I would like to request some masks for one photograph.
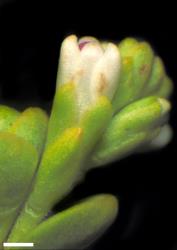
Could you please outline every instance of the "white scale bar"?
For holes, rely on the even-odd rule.
[[[34,243],[5,243],[7,242],[3,243],[3,246],[6,247],[33,247],[34,245]]]

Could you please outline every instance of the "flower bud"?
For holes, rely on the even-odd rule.
[[[80,52],[77,43],[77,37],[73,35],[70,36],[64,40],[61,46],[59,64],[59,68],[57,78],[57,87],[61,84],[65,84],[71,81],[74,69],[76,65],[77,61],[79,57]]]
[[[66,38],[63,43],[61,49],[59,67],[57,82],[57,86],[73,82],[76,87],[76,96],[78,104],[78,112],[81,114],[88,108],[90,104],[95,102],[99,96],[105,95],[111,100],[116,90],[119,76],[120,66],[120,56],[119,51],[116,45],[109,42],[107,46],[103,46],[100,42],[94,38],[90,37],[85,37],[77,41],[77,37],[72,35]]]
[[[120,56],[117,49],[116,45],[112,44],[113,43],[108,43],[103,57],[101,58],[93,70],[93,74],[91,78],[91,87],[90,85],[91,96],[92,100],[96,100],[99,96],[103,95],[107,96],[111,101],[117,88],[118,81],[119,77],[120,65]]]
[[[171,141],[173,134],[173,132],[170,126],[168,124],[166,125],[165,125],[160,128],[159,129],[158,135],[152,139],[149,143],[145,144],[143,147],[139,148],[138,148],[137,152],[140,153],[145,152],[152,151],[160,149],[164,147]]]

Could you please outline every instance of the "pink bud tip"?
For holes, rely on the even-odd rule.
[[[86,44],[90,43],[90,41],[81,41],[78,46],[79,46],[79,49],[82,50]]]

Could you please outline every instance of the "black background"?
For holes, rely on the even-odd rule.
[[[161,3],[156,10],[154,4],[143,2],[135,7],[134,2],[132,7],[127,1],[123,7],[119,2],[103,2],[96,6],[96,2],[63,2],[45,1],[4,1],[0,2],[0,97],[1,103],[13,106],[21,110],[31,105],[37,105],[50,111],[55,86],[56,72],[60,45],[64,37],[75,32],[78,36],[91,35],[101,39],[107,39],[118,41],[128,36],[142,38],[150,42],[157,54],[161,56],[166,66],[167,71],[174,81],[174,86],[177,79],[177,42],[175,24],[176,18],[172,11],[173,7],[166,4],[164,10]],[[173,108],[170,121],[174,131],[173,141],[165,148],[157,152],[129,157],[105,168],[92,171],[88,173],[84,182],[77,187],[69,197],[62,204],[63,208],[74,201],[96,193],[111,193],[119,197],[120,207],[119,216],[109,231],[94,245],[92,249],[123,249],[127,246],[138,248],[141,244],[141,249],[159,249],[163,246],[167,249],[175,249],[176,235],[176,210],[175,206],[176,194],[176,157],[175,153],[177,144],[175,132],[176,128],[176,89],[172,97]]]

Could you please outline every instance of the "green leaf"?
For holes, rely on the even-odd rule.
[[[159,129],[157,129],[151,132],[147,131],[143,132],[139,132],[128,137],[129,136],[120,138],[120,139],[119,143],[115,144],[111,147],[108,147],[100,150],[93,154],[92,160],[90,162],[90,167],[94,167],[103,166],[111,162],[119,160],[128,156],[138,151],[136,150],[138,149],[143,146],[143,147],[154,139],[159,133]]]
[[[131,102],[136,100],[142,96],[144,89],[149,78],[151,73],[154,58],[154,54],[151,48],[148,43],[144,42],[139,43],[131,39],[124,42],[119,46],[122,62],[122,68],[120,74],[120,81],[119,79],[117,90],[113,100],[113,104],[114,112],[119,110]]]
[[[1,186],[0,191],[0,241],[2,241],[8,232],[16,216],[20,206],[24,200],[29,190],[30,185],[36,169],[37,163],[37,152],[33,146],[26,141],[21,138],[9,133],[5,132],[0,132],[0,182]]]
[[[118,84],[117,90],[114,96],[112,103],[113,103],[113,107],[114,113],[118,110],[119,110],[123,107],[128,103],[130,102],[134,92],[133,79],[133,68],[134,62],[132,54],[132,52],[139,44],[139,43],[136,39],[129,37],[131,38],[126,38],[119,43],[118,46],[120,52],[121,58],[121,68],[119,80],[117,84]]]
[[[166,99],[170,98],[171,95],[173,90],[173,83],[171,79],[167,76],[165,76],[158,91],[155,94],[160,97],[164,98],[168,98]]]
[[[162,82],[165,75],[165,69],[162,60],[158,57],[156,56],[154,60],[153,67],[152,65],[152,70],[150,78],[148,81],[146,88],[145,86],[144,95],[142,96],[153,95],[157,92],[160,87]]]
[[[32,144],[37,150],[40,154],[43,148],[47,130],[48,118],[46,114],[42,109],[38,108],[28,108],[20,115],[9,129],[8,131],[12,133],[21,137]]]
[[[74,126],[77,122],[77,118],[76,99],[75,87],[74,83],[68,83],[60,86],[56,89],[52,110],[49,121],[48,131],[47,140],[47,144],[51,143],[55,138],[59,135],[67,128]]]
[[[118,44],[118,45],[122,57],[126,57],[130,55],[128,54],[133,52],[130,51],[134,50],[135,47],[139,44],[138,40],[134,39],[136,38],[129,37],[124,39]]]
[[[79,162],[77,160],[78,154],[81,148],[82,128],[71,128],[64,131],[61,136],[55,139],[55,141],[48,146],[44,152],[34,183],[33,189],[27,202],[16,223],[10,236],[10,240],[14,241],[23,240],[23,236],[30,231],[41,221],[56,202],[60,200],[72,189],[79,174],[80,166]]]
[[[14,122],[18,117],[20,115],[20,111],[19,113],[18,111],[14,109],[4,105],[0,105],[0,131],[7,130]]]
[[[122,59],[122,63],[120,77],[118,84],[117,90],[112,102],[114,113],[121,109],[123,107],[128,103],[131,102],[132,98],[134,95],[133,76],[133,58],[131,57],[125,57],[123,58]]]
[[[133,82],[135,90],[134,91],[134,96],[133,100],[135,100],[143,95],[143,92],[151,73],[153,63],[154,59],[154,54],[152,49],[149,44],[145,42],[141,42],[134,50],[133,58],[134,62],[133,73]]]
[[[110,102],[107,97],[103,96],[102,96],[98,98],[97,102],[90,107],[83,115],[80,121],[79,125],[83,130],[82,144],[82,148],[80,152],[81,156],[81,158],[85,159],[85,158],[92,150],[96,143],[99,139],[103,132],[106,128],[110,121],[112,116],[112,107]]]
[[[55,215],[47,220],[43,222],[24,239],[29,242],[34,242],[34,249],[41,249],[45,250],[54,249],[60,250],[67,249],[82,249],[86,247],[92,243],[105,232],[105,231],[112,223],[117,215],[118,209],[117,199],[113,196],[104,194],[105,195],[98,195],[88,198],[81,202],[66,210]]]
[[[129,105],[123,109],[117,114],[114,117],[103,135],[102,139],[99,144],[96,148],[93,154],[91,164],[96,166],[98,165],[105,164],[116,159],[119,159],[128,154],[133,153],[136,148],[141,145],[150,141],[157,135],[159,131],[159,127],[163,125],[166,121],[168,112],[170,108],[170,104],[165,100],[160,98],[154,97],[148,97],[141,100],[135,102]]]
[[[78,156],[78,151],[80,150],[82,134],[82,128],[71,128],[66,130],[51,144],[47,148],[44,152],[43,157],[40,164],[37,176],[35,182],[34,187],[29,203],[31,208],[42,210],[46,207],[46,212],[59,200],[60,200],[67,191],[68,187],[70,190],[70,186],[73,180],[78,173],[79,167],[77,163],[75,167],[74,161]],[[47,187],[45,186],[47,182]],[[45,202],[47,198],[47,203]]]

